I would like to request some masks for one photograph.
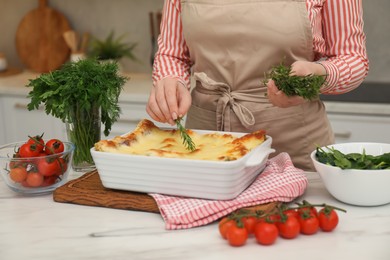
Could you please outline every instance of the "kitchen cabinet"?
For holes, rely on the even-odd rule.
[[[375,142],[390,143],[390,117],[372,116],[345,115],[341,114],[334,114],[328,113],[328,117],[335,133],[336,143],[353,142]]]
[[[44,139],[57,138],[64,139],[66,135],[65,126],[62,121],[49,115],[44,112],[43,108],[39,108],[38,110],[28,111],[27,106],[29,99],[24,97],[12,96],[0,96],[0,102],[3,126],[2,129],[3,138],[2,143],[8,143],[20,141],[27,139],[28,135],[37,135],[44,134]]]
[[[336,143],[353,142],[375,142],[390,143],[390,104],[385,104],[343,103],[325,102],[328,117],[332,126],[336,139]]]

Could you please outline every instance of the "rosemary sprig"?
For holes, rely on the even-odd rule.
[[[292,71],[291,66],[286,66],[280,63],[280,65],[273,67],[270,73],[266,75],[264,83],[267,83],[268,79],[272,79],[275,83],[276,86],[288,96],[292,96],[297,95],[303,97],[304,99],[311,100],[319,96],[320,92],[320,88],[325,82],[325,75],[314,75],[312,74],[304,76],[290,75]]]
[[[179,118],[175,120],[177,127],[180,132],[181,138],[183,139],[183,143],[185,146],[187,150],[194,151],[196,148],[194,143],[190,136],[188,134],[186,129],[181,123],[182,118]]]

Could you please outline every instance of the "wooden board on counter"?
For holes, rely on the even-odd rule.
[[[70,30],[70,26],[65,16],[56,10],[48,7],[47,0],[39,0],[39,6],[25,15],[19,25],[16,34],[16,49],[22,61],[28,68],[41,73],[49,72],[58,68],[69,59],[70,51],[64,40],[63,35],[64,32]]]
[[[102,184],[98,173],[96,170],[87,173],[76,179],[70,181],[64,185],[56,189],[53,194],[54,201],[64,203],[70,203],[89,206],[107,207],[108,208],[142,211],[156,213],[160,212],[156,202],[149,194],[127,191],[123,191],[105,188]],[[279,203],[277,202],[269,203],[246,208],[250,210],[262,210],[268,212],[274,209]]]

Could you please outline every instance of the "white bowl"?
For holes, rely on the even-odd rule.
[[[101,180],[104,187],[108,188],[149,193],[157,193],[180,196],[220,200],[228,200],[236,197],[249,186],[262,171],[265,167],[269,154],[276,150],[271,149],[272,139],[270,136],[266,136],[266,140],[243,157],[233,161],[215,161],[197,160],[177,158],[167,158],[137,155],[123,154],[118,154],[96,151],[94,147],[90,150],[92,155]],[[203,133],[218,133],[218,131],[193,130],[196,132]],[[224,132],[229,133],[238,137],[244,135],[244,133]]]
[[[311,158],[317,171],[319,174],[326,188],[331,195],[337,199],[345,203],[360,206],[378,206],[390,203],[390,170],[372,170],[342,169],[338,167],[327,165],[318,161],[316,157],[316,150],[311,153]],[[390,152],[390,144],[380,143],[365,143],[345,143],[329,145],[328,147],[336,149],[345,154],[352,153],[363,153],[364,149],[366,154],[377,155]],[[329,150],[325,147],[321,147],[326,151]]]

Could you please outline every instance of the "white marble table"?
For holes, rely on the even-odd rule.
[[[216,223],[201,227],[186,230],[170,231],[165,230],[162,218],[157,214],[113,209],[58,203],[54,202],[51,195],[32,197],[25,197],[17,195],[8,189],[1,179],[0,184],[0,260],[26,259],[30,260],[63,259],[81,260],[86,259],[103,260],[120,259],[224,259],[320,259],[390,260],[390,204],[378,207],[357,207],[344,204],[333,199],[326,191],[316,173],[309,173],[309,185],[305,195],[298,200],[305,199],[313,203],[326,203],[344,208],[349,212],[340,214],[340,224],[333,233],[320,232],[312,236],[301,235],[293,240],[278,239],[275,245],[269,246],[258,245],[252,237],[245,246],[237,248],[231,247],[220,237]],[[72,178],[79,177],[73,174]]]

